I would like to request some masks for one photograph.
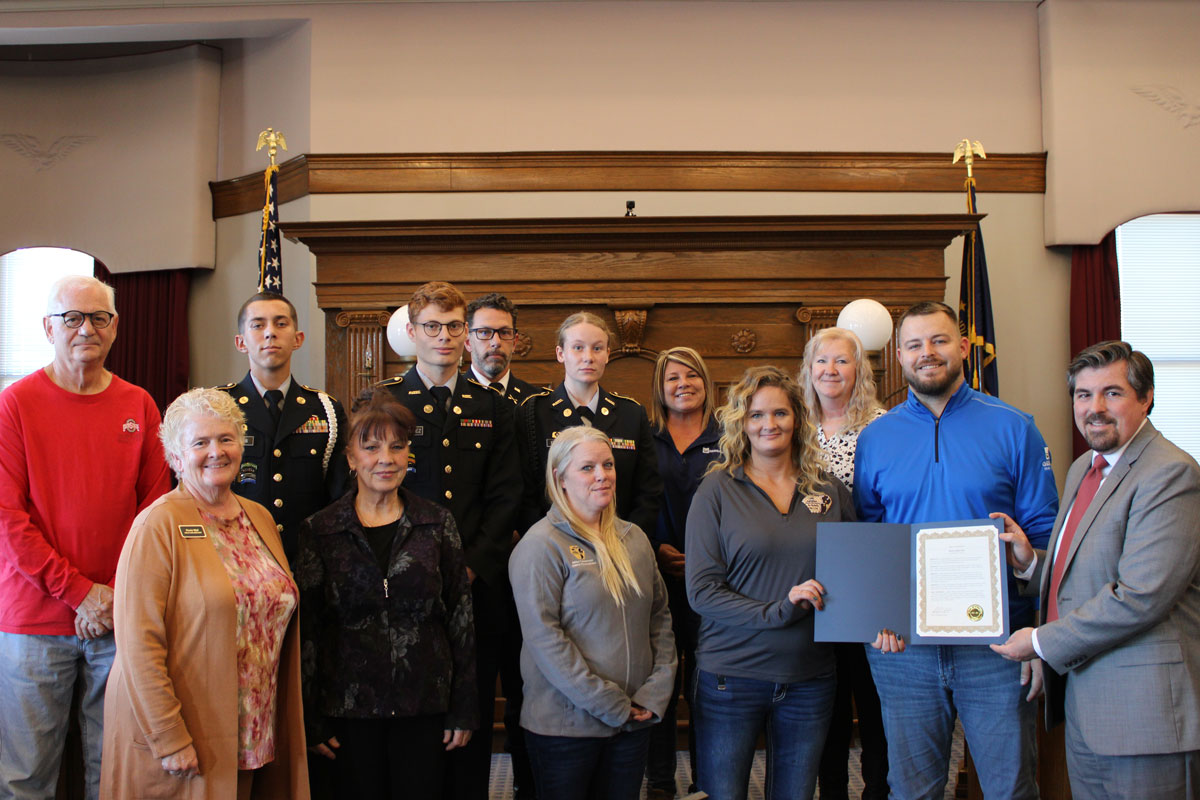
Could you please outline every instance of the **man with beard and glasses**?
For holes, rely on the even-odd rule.
[[[862,521],[908,524],[980,518],[999,511],[1016,520],[1038,547],[1046,544],[1059,505],[1049,451],[1029,414],[966,386],[962,370],[969,342],[960,335],[954,310],[942,303],[923,302],[903,313],[897,328],[897,352],[909,390],[908,400],[865,428],[858,438],[853,492]],[[889,786],[895,800],[942,798],[946,781],[954,720],[960,717],[985,796],[1021,799],[1038,797],[1035,779],[1035,700],[1041,689],[1040,665],[1009,661],[983,645],[924,645],[907,647],[901,638],[884,630],[867,653],[881,701],[889,754]],[[1009,615],[1012,630],[1034,624],[1035,608],[1032,598],[1022,597],[1010,571]]]
[[[467,306],[466,320],[470,337],[468,344],[471,357],[471,373],[476,381],[497,391],[511,399],[518,405],[526,398],[536,391],[536,387],[515,377],[510,370],[511,361],[517,340],[516,318],[518,310],[506,296],[496,293],[490,293],[475,299]]]
[[[498,293],[489,293],[471,301],[465,310],[469,337],[468,346],[471,357],[471,375],[476,381],[497,391],[519,405],[523,400],[538,391],[536,387],[514,376],[510,366],[517,339],[517,308],[507,297]],[[523,685],[520,670],[520,657],[522,638],[511,588],[506,585],[507,627],[500,634],[503,640],[499,666],[501,686],[505,700],[504,722],[506,737],[506,750],[510,753],[514,779],[514,796],[516,800],[533,800],[536,796],[532,771],[519,722],[523,695]],[[514,531],[514,545],[519,537]]]
[[[1200,590],[1200,469],[1194,459],[1162,436],[1148,418],[1154,404],[1154,375],[1151,360],[1124,342],[1106,341],[1083,350],[1067,368],[1075,422],[1091,449],[1072,464],[1050,549],[1035,551],[1016,524],[1006,519],[1009,560],[1032,592],[1040,592],[1045,613],[1041,628],[1017,628],[1006,643],[991,649],[1019,662],[1040,658],[1047,664],[1047,725],[1066,721],[1066,758],[1072,793],[1077,800],[1115,797],[1156,799],[1196,797],[1200,794]]]

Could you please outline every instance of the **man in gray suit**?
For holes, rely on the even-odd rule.
[[[1069,364],[1068,375],[1076,424],[1092,450],[1072,464],[1048,551],[1035,551],[1016,524],[1005,518],[1010,563],[1031,590],[1040,589],[1044,619],[1038,629],[1022,628],[994,649],[1009,659],[1046,661],[1047,727],[1065,719],[1068,772],[1075,800],[1094,798],[1200,798],[1200,536],[1200,469],[1194,459],[1162,436],[1148,419],[1154,401],[1153,368],[1148,358],[1125,343],[1110,340],[1085,349]]]

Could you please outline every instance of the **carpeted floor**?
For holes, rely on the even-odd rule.
[[[490,800],[512,800],[512,777],[508,754],[497,754],[493,756],[490,788]],[[949,774],[944,800],[953,800],[958,771],[964,756],[963,738],[960,724],[956,724]],[[750,780],[748,800],[763,800],[764,768],[764,757],[761,752],[756,757]],[[861,751],[859,747],[852,747],[850,755],[850,796],[855,799],[860,795],[863,785],[859,760]],[[680,751],[677,755],[677,786],[685,790],[690,780],[689,758],[687,751]]]

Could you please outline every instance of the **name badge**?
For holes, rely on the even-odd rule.
[[[191,539],[208,538],[204,526],[200,525],[179,525],[178,529],[182,538],[187,539]]]

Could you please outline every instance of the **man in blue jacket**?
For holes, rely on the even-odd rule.
[[[909,390],[908,400],[864,429],[859,437],[855,460],[854,498],[862,521],[908,524],[987,517],[990,512],[1003,512],[1015,518],[1037,547],[1045,547],[1059,506],[1048,447],[1029,414],[965,386],[962,367],[969,343],[960,335],[954,310],[942,303],[927,302],[914,305],[901,316],[897,330],[898,355]],[[895,637],[882,636],[867,653],[880,697],[889,748],[889,783],[893,799],[912,800],[943,797],[955,715],[961,718],[985,797],[1035,798],[1035,700],[1042,677],[980,645],[924,645],[905,648]],[[1030,598],[1021,597],[1009,571],[1009,621],[1013,630],[1033,623],[1036,608]]]

